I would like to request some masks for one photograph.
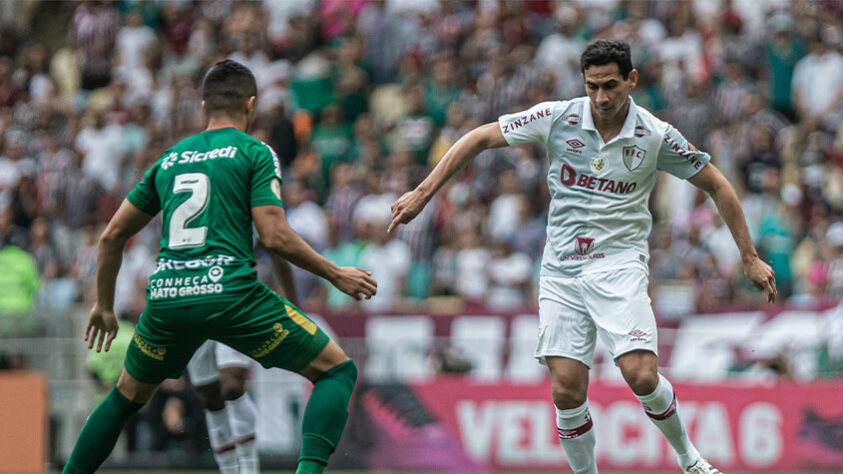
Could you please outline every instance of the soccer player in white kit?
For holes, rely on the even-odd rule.
[[[252,359],[221,342],[209,339],[198,348],[187,365],[188,374],[204,408],[210,443],[220,474],[258,474],[260,470],[256,441],[257,407],[245,389]],[[272,252],[268,252],[275,271],[279,278],[287,300],[295,305],[299,306],[290,265],[287,261]],[[261,245],[258,239],[256,246]]]
[[[690,440],[678,411],[676,396],[669,381],[657,372],[657,328],[648,293],[648,237],[653,222],[646,203],[662,169],[706,191],[712,198],[740,250],[745,275],[756,288],[765,290],[770,303],[777,295],[773,270],[759,258],[751,240],[739,201],[733,187],[709,161],[711,157],[692,146],[677,130],[634,103],[628,92],[636,85],[638,73],[632,66],[629,44],[621,41],[602,39],[590,43],[581,55],[581,69],[588,97],[541,103],[523,112],[501,116],[497,123],[484,124],[468,133],[453,145],[429,176],[414,190],[403,195],[392,205],[393,217],[389,230],[416,217],[438,189],[482,150],[539,141],[546,145],[550,164],[548,178],[551,201],[540,278],[539,303],[539,336],[535,356],[550,369],[553,401],[556,407],[558,433],[573,472],[596,474],[595,437],[587,401],[588,371],[592,364],[596,335],[605,342],[625,380],[676,452],[681,469],[690,474],[712,474],[721,472],[704,460]]]

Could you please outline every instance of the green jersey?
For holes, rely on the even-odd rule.
[[[280,190],[281,178],[279,161],[274,151],[266,144],[234,128],[226,128],[205,131],[185,139],[166,151],[128,195],[127,200],[142,211],[154,215],[161,211],[163,220],[161,244],[156,270],[150,277],[146,295],[150,302],[163,306],[182,306],[196,302],[229,299],[253,288],[257,281],[253,246],[251,208],[266,205],[282,205]]]

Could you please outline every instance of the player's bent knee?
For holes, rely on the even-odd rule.
[[[238,367],[220,368],[220,376],[219,380],[221,396],[223,400],[228,401],[235,400],[241,397],[245,392],[246,379],[248,378],[248,369]]]
[[[345,361],[333,367],[320,376],[317,382],[321,379],[329,377],[343,382],[349,389],[353,390],[358,377],[358,370],[356,365],[352,359],[346,359]]]
[[[655,375],[649,371],[638,371],[631,374],[624,374],[624,377],[632,390],[636,395],[647,395],[655,391],[658,384],[658,377],[657,372]]]
[[[241,397],[245,392],[245,388],[244,384],[239,381],[229,381],[229,382],[221,384],[221,388],[220,390],[222,399],[226,401],[230,401],[235,400]]]
[[[297,373],[303,376],[314,382],[322,375],[336,367],[350,360],[343,350],[333,341],[331,340],[317,357],[306,367]]]
[[[636,367],[631,369],[623,370],[622,374],[628,385],[636,395],[646,395],[652,393],[657,387],[659,380],[657,370],[647,367]]]
[[[624,354],[618,358],[618,364],[625,380],[636,395],[646,395],[652,393],[658,384],[657,358],[653,353],[645,351],[635,351],[628,354]]]
[[[556,407],[562,410],[576,408],[585,403],[587,396],[587,389],[576,389],[567,387],[559,386],[552,384],[552,398]]]
[[[212,411],[219,411],[225,407],[225,401],[222,397],[219,382],[215,381],[210,384],[195,387],[199,399],[205,409]]]
[[[119,377],[116,386],[119,392],[130,401],[137,403],[144,404],[149,401],[160,384],[152,384],[141,382],[130,375],[124,367]]]

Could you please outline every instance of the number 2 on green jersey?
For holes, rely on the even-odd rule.
[[[174,180],[173,193],[191,192],[190,196],[174,210],[170,217],[169,230],[169,248],[173,249],[204,246],[206,240],[207,226],[191,228],[185,227],[206,209],[209,195],[209,178],[203,173],[183,173],[175,176]]]

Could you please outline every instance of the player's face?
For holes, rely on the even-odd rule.
[[[600,119],[606,120],[614,118],[625,106],[630,91],[635,85],[637,81],[637,71],[633,69],[629,74],[628,78],[624,79],[620,73],[617,63],[613,62],[605,65],[592,66],[585,70],[583,74],[586,91],[593,105],[593,109]]]

